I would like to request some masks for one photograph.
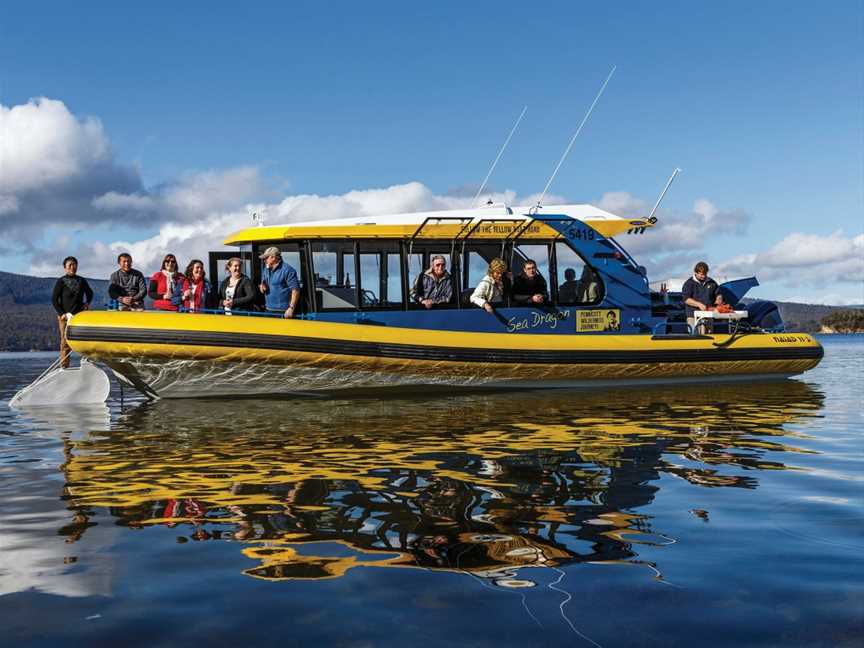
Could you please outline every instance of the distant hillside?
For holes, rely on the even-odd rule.
[[[52,350],[58,348],[56,315],[50,304],[56,278],[41,278],[15,274],[0,271],[0,351]],[[783,302],[777,302],[788,331],[818,332],[822,329],[821,320],[832,313],[853,307],[840,307]],[[94,307],[101,309],[107,302],[108,281],[87,278],[94,291]]]
[[[815,333],[822,331],[822,319],[839,311],[860,307],[845,307],[817,305],[777,301],[776,303],[779,308],[784,322],[788,331]]]
[[[58,340],[56,314],[51,304],[51,298],[56,278],[41,278],[15,274],[0,271],[0,351],[54,350],[58,348]],[[86,278],[94,292],[94,307],[102,309],[107,301],[108,281]]]

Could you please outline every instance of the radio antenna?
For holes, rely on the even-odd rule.
[[[675,168],[662,191],[649,215],[648,220],[653,224],[657,222],[657,219],[654,215],[665,195],[678,174],[682,171],[680,168]]]
[[[472,201],[472,209],[476,206],[477,201],[486,185],[503,153],[519,125],[527,110],[528,106],[526,105],[523,109],[500,150],[484,180],[474,197]]]
[[[535,212],[541,208],[543,200],[564,161],[568,155],[574,143],[603,93],[607,85],[618,66],[614,66],[611,70],[575,133],[549,179],[539,199],[533,209]]]

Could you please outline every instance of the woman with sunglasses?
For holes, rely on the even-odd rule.
[[[178,265],[176,257],[172,254],[167,254],[163,260],[160,271],[154,273],[149,282],[148,295],[153,301],[153,307],[158,310],[173,311],[178,311],[178,304],[174,297],[178,285],[182,285],[184,276],[178,272]]]

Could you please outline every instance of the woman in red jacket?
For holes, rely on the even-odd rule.
[[[160,271],[154,273],[149,282],[148,295],[153,301],[153,307],[160,310],[171,311],[178,311],[178,306],[173,300],[178,284],[181,285],[184,278],[177,270],[178,266],[176,258],[173,254],[167,254],[163,260]]]
[[[206,309],[215,308],[215,299],[211,284],[206,278],[203,262],[194,258],[187,266],[180,290],[180,303],[185,311],[196,312]]]

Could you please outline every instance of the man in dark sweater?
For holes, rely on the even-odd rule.
[[[118,257],[119,269],[110,275],[109,298],[117,301],[119,310],[130,310],[137,311],[144,310],[144,298],[147,293],[147,284],[141,272],[132,268],[132,256],[127,253],[121,253]]]
[[[58,323],[60,335],[60,363],[62,368],[69,368],[71,351],[66,339],[66,328],[68,321],[75,314],[88,309],[93,299],[93,292],[85,278],[77,276],[78,261],[75,257],[69,256],[64,259],[63,264],[66,274],[57,280],[52,295],[52,302],[58,317]]]
[[[706,262],[700,261],[695,265],[693,276],[687,279],[682,288],[682,296],[686,310],[687,321],[693,332],[701,334],[711,332],[711,322],[701,322],[697,330],[693,329],[695,322],[694,312],[707,310],[719,303],[717,299],[721,300],[718,284],[708,276],[709,268]]]
[[[535,261],[531,259],[526,259],[523,264],[523,271],[513,280],[512,289],[512,300],[515,305],[521,305],[542,304],[548,300],[548,291],[546,282],[544,278],[539,272]]]

